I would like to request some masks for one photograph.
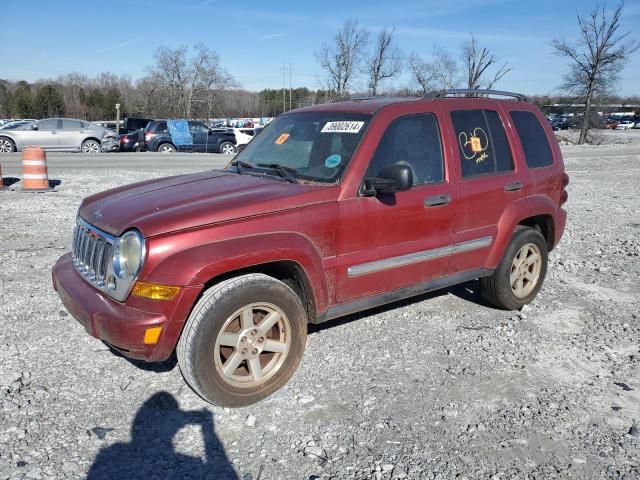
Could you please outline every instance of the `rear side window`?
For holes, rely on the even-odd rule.
[[[460,110],[451,112],[452,120],[457,140],[460,159],[462,176],[467,177],[494,174],[507,171],[512,171],[514,167],[510,148],[503,124],[497,112],[489,110]]]
[[[528,168],[537,168],[549,166],[553,164],[553,157],[546,133],[537,118],[533,113],[525,111],[511,111],[510,114],[515,126],[523,148]]]
[[[63,119],[62,122],[62,129],[67,130],[78,130],[82,128],[82,124],[80,121]]]
[[[442,182],[444,177],[443,166],[443,159],[439,128],[434,114],[420,114],[397,118],[389,125],[380,142],[370,164],[366,177],[376,177],[383,167],[394,164],[402,164],[409,165],[412,171],[415,185]]]
[[[163,122],[151,123],[149,126],[149,130],[153,132],[166,132],[168,131],[167,122],[165,121],[161,121]]]

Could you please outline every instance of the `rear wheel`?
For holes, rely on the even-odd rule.
[[[177,152],[175,146],[170,143],[164,143],[160,145],[159,146],[157,151],[163,153],[173,153]]]
[[[1,137],[0,140],[0,154],[3,153],[10,153],[15,151],[15,146],[14,142],[10,139],[5,137]]]
[[[531,302],[540,290],[546,274],[548,261],[548,253],[546,241],[540,232],[532,228],[526,227],[519,227],[515,232],[511,241],[500,263],[492,275],[480,279],[481,293],[488,302],[497,307],[509,310],[516,310]]]
[[[306,315],[300,299],[291,288],[277,279],[261,274],[248,274],[224,281],[208,289],[197,303],[186,323],[177,348],[178,360],[182,374],[188,384],[204,399],[214,404],[230,407],[241,407],[261,400],[283,386],[295,372],[303,354],[306,340]]]
[[[235,145],[231,142],[225,141],[227,142],[223,142],[220,146],[220,153],[224,154],[228,154],[228,155],[236,153],[236,149]]]
[[[100,153],[101,151],[101,146],[99,142],[95,140],[91,139],[88,139],[83,142],[81,147],[81,151],[84,153]]]

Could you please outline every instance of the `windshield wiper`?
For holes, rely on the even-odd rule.
[[[294,168],[285,166],[275,163],[259,163],[255,166],[269,168],[276,171],[281,177],[287,180],[291,183],[299,184],[299,181],[291,173],[298,173],[298,170]]]
[[[255,167],[253,164],[240,160],[234,160],[229,164],[232,166],[236,166],[237,172],[239,174],[243,174],[244,172],[244,168],[246,168],[251,169]]]

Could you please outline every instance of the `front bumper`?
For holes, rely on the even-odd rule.
[[[124,303],[117,302],[96,289],[81,278],[74,268],[71,254],[69,253],[60,258],[52,270],[53,285],[66,309],[81,323],[89,334],[102,340],[126,356],[147,361],[162,361],[169,357],[175,347],[183,326],[200,291],[199,287],[183,287],[179,295],[173,301],[162,301],[131,297]],[[163,326],[162,334],[157,344],[150,345],[143,343],[146,328]]]

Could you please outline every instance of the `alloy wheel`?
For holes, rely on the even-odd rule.
[[[280,370],[291,348],[291,326],[289,320],[282,310],[272,304],[261,303],[248,305],[238,310],[227,319],[216,339],[214,351],[216,368],[225,382],[236,388],[254,388],[266,382]]]
[[[526,243],[517,253],[512,263],[510,274],[510,283],[513,294],[518,298],[526,298],[534,289],[538,283],[542,267],[542,255],[538,246],[533,243]]]
[[[85,153],[99,153],[100,151],[100,146],[97,141],[89,140],[83,143],[82,150]]]
[[[13,147],[10,141],[6,139],[0,139],[0,153],[10,153],[13,151]]]

